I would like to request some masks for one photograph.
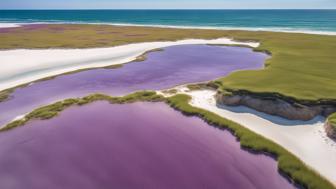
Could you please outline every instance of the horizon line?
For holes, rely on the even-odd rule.
[[[0,9],[0,11],[5,11],[10,10],[14,11],[29,10],[336,10],[336,8],[252,8],[254,9],[246,8],[208,8],[204,9],[200,8],[157,8],[115,8],[117,9],[109,8],[64,8],[49,8],[25,9],[8,9],[4,8],[6,9]]]

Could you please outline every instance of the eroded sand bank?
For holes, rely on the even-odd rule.
[[[336,161],[336,143],[328,138],[326,135],[323,127],[325,119],[322,117],[318,117],[313,120],[304,122],[305,121],[292,121],[258,112],[245,107],[218,107],[214,99],[215,91],[207,90],[200,91],[184,92],[192,97],[191,105],[210,111],[238,123],[263,136],[277,143],[288,150],[299,158],[305,163],[317,171],[323,176],[335,184],[336,184],[336,172],[332,163]]]

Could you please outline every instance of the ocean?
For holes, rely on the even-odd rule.
[[[336,34],[336,10],[0,10],[0,23],[79,23],[100,24],[133,25],[167,27],[199,28],[214,29],[235,29],[254,30],[277,31],[313,33],[332,34]]]

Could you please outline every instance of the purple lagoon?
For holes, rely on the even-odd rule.
[[[121,68],[115,69],[97,69],[66,75],[59,76],[54,79],[35,83],[31,85],[16,90],[11,96],[9,100],[0,103],[0,125],[4,125],[19,115],[27,113],[38,107],[63,99],[77,97],[81,97],[93,93],[103,93],[113,95],[122,95],[140,90],[156,90],[169,88],[183,84],[213,80],[217,78],[225,76],[234,71],[243,70],[262,69],[267,55],[263,53],[254,52],[249,48],[200,45],[182,45],[165,48],[163,52],[155,52],[149,53],[146,61],[126,64]]]
[[[284,189],[295,188],[287,180],[278,173],[275,160],[267,156],[252,154],[241,149],[239,143],[230,133],[210,126],[197,117],[187,117],[163,103],[137,103],[122,105],[112,105],[106,102],[97,102],[80,107],[71,107],[53,119],[42,121],[33,121],[24,126],[5,132],[0,133],[0,188],[21,189],[71,189],[78,188],[82,189],[105,188],[128,189],[248,189]]]

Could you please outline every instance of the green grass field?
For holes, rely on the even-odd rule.
[[[331,114],[328,119],[328,120],[334,128],[335,130],[336,128],[336,113],[332,114]]]
[[[240,40],[244,40],[261,41],[261,46],[255,50],[272,52],[272,57],[266,61],[266,69],[259,71],[242,71],[234,73],[227,77],[220,80],[222,84],[222,89],[229,89],[233,91],[244,90],[256,93],[276,94],[300,100],[319,101],[323,100],[336,101],[336,36],[329,36],[302,34],[267,32],[237,31],[203,30],[187,29],[171,29],[144,27],[130,27],[94,25],[41,25],[41,26],[30,28],[16,28],[6,29],[5,32],[0,32],[0,49],[33,48],[79,48],[106,47],[139,42],[155,41],[176,40],[190,38],[202,38],[207,39],[223,37],[230,37]]]
[[[298,100],[303,100],[316,101],[327,100],[336,101],[336,52],[336,36],[325,36],[276,33],[268,33],[260,37],[262,44],[258,49],[266,49],[272,53],[272,57],[267,60],[266,69],[259,71],[244,71],[234,73],[227,77],[220,80],[224,89],[227,88],[235,90],[245,90],[257,93],[277,93],[281,95],[291,97]]]

